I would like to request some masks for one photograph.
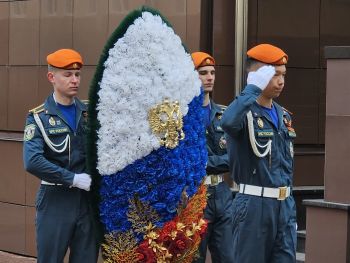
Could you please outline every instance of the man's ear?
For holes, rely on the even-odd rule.
[[[47,78],[50,83],[53,83],[54,81],[54,76],[53,72],[48,72],[47,74]]]

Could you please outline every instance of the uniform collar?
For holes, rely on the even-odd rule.
[[[283,124],[283,118],[284,112],[281,106],[275,102],[273,102],[274,105],[276,109],[278,115],[279,121],[279,128],[280,130]]]
[[[69,123],[58,108],[58,107],[55,101],[52,93],[46,100],[44,106],[45,110],[45,114],[54,115],[59,116],[69,127]],[[82,113],[83,112],[87,111],[87,106],[79,100],[80,99],[75,98],[76,112],[76,127],[77,127],[81,117]]]
[[[256,101],[253,105],[252,112],[253,116],[256,117],[265,117],[269,122],[273,123],[270,116],[269,116],[257,102]],[[279,129],[280,129],[283,123],[283,116],[284,112],[282,107],[277,103],[274,101],[273,100],[273,105],[275,108],[276,109],[279,121]]]
[[[215,117],[218,112],[222,112],[222,109],[215,103],[214,102],[211,98],[210,100],[210,121],[212,121]]]
[[[44,107],[45,109],[45,113],[47,114],[54,115],[58,115],[58,110],[57,105],[53,97],[53,93],[46,99]]]
[[[57,105],[55,101],[52,93],[46,100],[44,105],[45,111],[46,114],[57,115],[58,115],[59,109],[58,111]],[[79,100],[80,99],[75,98],[74,102],[76,106],[76,110],[80,112],[87,111],[87,106]]]

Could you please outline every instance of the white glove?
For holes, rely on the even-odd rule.
[[[90,191],[91,181],[91,177],[90,175],[85,173],[80,173],[82,174],[75,174],[73,181],[73,182],[72,186],[75,187],[82,189],[86,191]]]
[[[265,89],[272,78],[275,74],[275,69],[274,67],[270,65],[265,65],[267,66],[263,66],[256,71],[252,72],[249,72],[247,79],[247,84],[251,84],[256,86],[263,90]]]

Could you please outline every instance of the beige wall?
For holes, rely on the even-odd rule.
[[[0,2],[0,127],[0,131],[22,131],[26,112],[42,102],[51,89],[45,77],[46,65],[46,55],[60,48],[72,48],[81,52],[86,66],[84,69],[81,96],[86,98],[88,87],[101,52],[109,35],[113,32],[123,18],[132,10],[145,4],[159,10],[172,24],[176,32],[190,50],[199,50],[200,12],[200,0],[179,0],[175,1],[167,0],[126,0],[30,0],[10,3]]]
[[[200,14],[201,0],[47,0],[31,0],[22,2],[0,3],[0,168],[0,250],[9,251],[27,255],[35,255],[35,234],[34,230],[35,210],[34,206],[35,194],[39,184],[39,180],[33,176],[26,173],[23,168],[22,155],[22,144],[23,130],[26,114],[28,110],[42,103],[46,96],[51,92],[51,88],[46,79],[46,54],[60,48],[72,48],[81,52],[85,63],[82,80],[80,95],[83,100],[87,98],[89,84],[93,76],[98,59],[108,37],[115,29],[123,18],[132,10],[141,6],[145,5],[158,9],[172,24],[175,31],[181,38],[190,51],[199,49]]]

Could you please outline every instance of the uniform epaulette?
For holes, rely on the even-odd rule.
[[[282,109],[291,115],[293,115],[293,113],[287,109],[283,107],[282,108]]]
[[[42,104],[28,111],[31,113],[36,113],[37,114],[45,110],[44,105],[45,104]]]
[[[86,105],[90,104],[89,103],[89,100],[82,100],[80,101]]]
[[[217,104],[221,109],[225,110],[227,107],[226,105],[218,104]]]

